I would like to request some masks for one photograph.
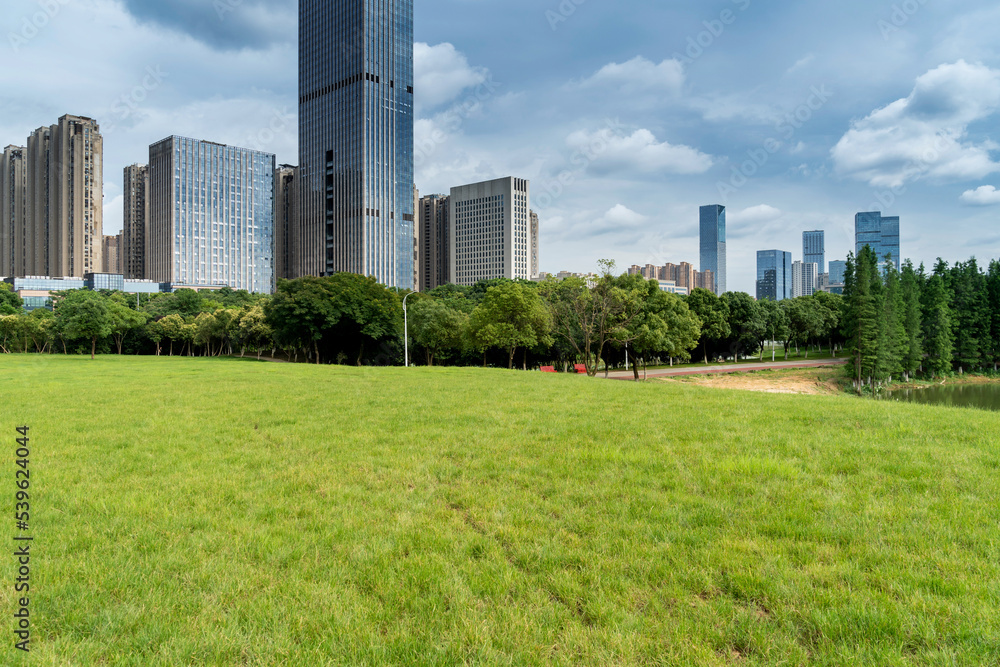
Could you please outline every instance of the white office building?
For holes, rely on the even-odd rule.
[[[530,213],[530,189],[528,180],[510,177],[452,188],[449,205],[451,224],[449,231],[450,273],[454,283],[460,285],[472,285],[481,280],[503,278],[529,280],[532,276]]]

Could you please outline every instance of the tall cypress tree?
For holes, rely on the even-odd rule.
[[[989,310],[989,318],[990,322],[986,361],[992,365],[994,372],[1000,363],[1000,261],[994,260],[990,263],[987,281],[987,298]]]
[[[901,284],[902,318],[905,337],[904,351],[902,361],[903,372],[907,381],[921,367],[923,359],[923,338],[920,299],[922,288],[921,276],[914,269],[912,262],[908,260],[902,265]]]
[[[899,274],[891,257],[886,255],[887,261],[883,264],[884,276],[884,287],[877,309],[879,316],[878,379],[891,382],[892,378],[904,374],[903,361],[907,346],[907,338],[903,323],[903,306]],[[880,273],[878,283],[882,284],[883,277]]]
[[[872,276],[878,272],[874,251],[866,245],[856,258],[852,255],[848,256],[845,278],[845,336],[847,340],[847,350],[851,360],[851,366],[859,391],[863,384],[871,382],[875,375],[877,361],[878,323],[876,304],[876,298],[872,293],[872,288],[878,278]]]
[[[953,315],[953,332],[955,344],[954,354],[956,362],[962,370],[974,370],[983,367],[985,355],[983,347],[988,346],[990,331],[990,320],[986,281],[974,257],[967,262],[956,263],[950,271]]]
[[[922,308],[924,339],[924,349],[927,355],[926,366],[932,377],[952,370],[953,348],[952,320],[949,291],[947,287],[947,270],[940,270],[943,263],[939,260],[934,273],[927,281],[923,294]]]

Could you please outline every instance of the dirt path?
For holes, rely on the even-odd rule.
[[[847,359],[827,359],[815,361],[800,361],[755,363],[716,365],[709,365],[702,368],[662,369],[650,371],[645,375],[647,379],[689,376],[698,375],[716,375],[738,373],[745,373],[766,370],[788,370],[837,367],[846,363]],[[634,374],[630,371],[616,371],[609,374],[609,379],[624,380],[634,380]],[[640,379],[644,376],[640,370]],[[600,372],[597,377],[604,377]]]
[[[743,390],[763,393],[813,395],[832,395],[842,393],[843,375],[837,367],[827,367],[758,372],[743,374],[720,374],[696,376],[685,376],[666,378],[656,378],[660,382],[683,383],[718,388]]]

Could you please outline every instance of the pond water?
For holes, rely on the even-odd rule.
[[[891,400],[958,407],[970,407],[1000,411],[1000,383],[988,384],[965,384],[936,386],[919,389],[901,389],[885,393],[885,398]]]

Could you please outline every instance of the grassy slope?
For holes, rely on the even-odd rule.
[[[32,425],[33,532],[36,536],[33,665],[352,664],[832,664],[995,664],[1000,657],[1000,447],[997,443],[1000,415],[834,397],[765,396],[700,388],[473,369],[359,369],[201,359],[38,358],[1,356],[0,429],[5,451],[0,477],[13,479],[13,424]],[[12,584],[0,585],[0,610],[13,612]],[[12,558],[0,560],[2,581],[13,581]]]

